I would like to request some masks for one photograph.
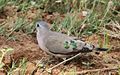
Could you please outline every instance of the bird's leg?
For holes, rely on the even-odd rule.
[[[63,58],[61,59],[66,60],[68,58]]]
[[[66,65],[70,63],[71,62],[66,62],[62,65]],[[62,58],[63,60],[64,61],[70,58]]]
[[[48,54],[47,62],[46,60],[47,64],[50,64],[54,62],[55,60],[55,56],[49,55]]]

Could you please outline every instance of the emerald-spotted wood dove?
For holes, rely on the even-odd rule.
[[[47,53],[56,57],[65,58],[69,57],[70,56],[74,55],[80,52],[82,53],[82,52],[86,53],[84,52],[90,52],[94,50],[106,51],[108,49],[104,48],[97,48],[93,45],[83,42],[84,41],[74,39],[74,38],[61,33],[52,31],[50,30],[48,24],[44,21],[38,21],[37,23],[36,21],[37,36],[37,40],[39,45],[41,49]]]

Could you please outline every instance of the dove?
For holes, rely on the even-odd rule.
[[[95,48],[97,47],[91,44],[89,44],[85,42],[74,38],[75,37],[69,36],[67,35],[59,32],[51,31],[47,23],[48,22],[42,21],[37,21],[36,24],[36,28],[37,32],[36,35],[39,47],[48,54],[56,57],[63,58],[67,58],[71,56],[76,55],[76,54],[81,52],[82,53],[92,52],[94,50],[105,51],[108,49],[102,48]]]

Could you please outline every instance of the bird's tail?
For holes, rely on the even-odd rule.
[[[96,51],[107,51],[109,49],[107,48],[95,48]]]
[[[77,45],[73,43],[75,42],[71,42],[74,44],[72,44],[74,51],[78,51],[82,53],[90,52],[95,51],[107,51],[109,49],[107,48],[101,48],[91,44],[89,44],[85,42],[78,40],[77,41]],[[74,45],[75,45],[75,46],[74,47]]]
[[[86,52],[99,51],[107,51],[109,49],[107,48],[101,48],[94,45],[88,44],[86,43],[83,47],[81,51],[82,52]]]
[[[88,53],[90,50],[91,52],[94,51],[107,51],[109,49],[107,48],[103,48],[97,47],[94,45],[93,45],[89,47],[82,47],[84,48],[82,49],[87,51],[88,49]],[[89,43],[89,45],[90,45],[90,44]],[[90,47],[91,47],[91,48],[90,49]]]

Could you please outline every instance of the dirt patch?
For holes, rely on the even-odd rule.
[[[47,53],[45,53],[39,48],[37,43],[36,38],[30,35],[25,34],[20,32],[15,32],[14,35],[16,36],[15,40],[9,40],[6,38],[2,36],[0,36],[0,46],[1,50],[3,48],[9,48],[9,47],[14,49],[15,50],[11,53],[8,53],[5,57],[3,61],[6,65],[11,65],[9,64],[13,61],[17,61],[22,58],[27,58],[29,62],[32,62],[33,61],[42,59],[43,57],[48,58],[46,54]],[[69,72],[69,70],[74,68],[75,67],[77,71],[87,70],[96,69],[100,69],[109,67],[118,66],[119,63],[120,65],[120,51],[116,52],[115,50],[108,53],[104,52],[98,54],[92,53],[88,54],[84,54],[77,58],[72,60],[66,65],[59,65],[61,66],[53,70],[53,75],[55,74],[59,74],[62,71]],[[53,66],[57,63],[61,62],[60,61],[55,59],[52,63],[47,65],[48,69],[49,68]],[[35,72],[36,75],[40,73],[41,71],[42,73],[41,69],[37,69]],[[91,41],[92,39],[89,39],[91,38],[90,36],[88,40],[87,38],[87,40]],[[47,75],[46,71],[45,73],[44,71],[43,74]],[[93,39],[95,40],[91,42],[95,42],[94,43],[96,42],[95,39]],[[94,38],[95,38],[96,36],[91,36]],[[88,63],[89,63],[89,65],[85,64]],[[33,66],[33,65],[34,64],[30,65]],[[97,38],[96,40],[98,40]],[[29,72],[28,70],[27,72]],[[114,46],[114,43],[113,44]]]
[[[17,60],[23,57],[24,57],[31,61],[35,59],[39,59],[44,56],[43,52],[42,51],[38,46],[36,40],[34,40],[35,38],[33,40],[32,36],[31,36],[21,33],[17,32],[19,33],[15,33],[16,37],[16,40],[7,40],[5,37],[1,36],[0,39],[0,48],[12,48],[15,50],[13,52],[9,54],[10,55],[12,59]],[[7,60],[9,59],[4,58]],[[6,55],[7,57],[8,55],[8,54]]]

